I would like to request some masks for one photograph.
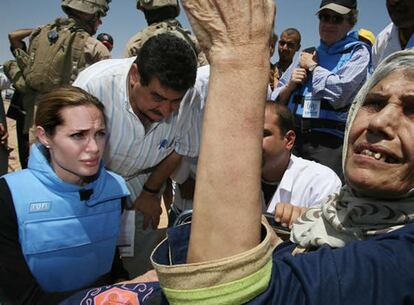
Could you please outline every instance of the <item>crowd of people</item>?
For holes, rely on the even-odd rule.
[[[414,3],[407,0],[385,0],[392,22],[376,37],[366,29],[354,30],[358,17],[358,0],[322,0],[318,10],[320,45],[301,50],[301,33],[294,27],[284,29],[278,37],[273,27],[278,16],[274,0],[226,1],[181,0],[194,34],[176,21],[181,9],[178,0],[137,0],[137,9],[142,11],[149,26],[132,37],[125,48],[124,58],[110,58],[115,38],[104,32],[93,38],[109,8],[109,0],[62,0],[62,8],[66,15],[38,28],[18,29],[9,34],[10,48],[14,58],[3,65],[6,76],[0,79],[1,90],[12,83],[16,90],[7,114],[0,106],[0,243],[0,305],[19,304],[317,304],[414,304],[414,275],[408,266],[414,263],[414,151],[412,142],[414,103]],[[21,170],[7,174],[8,136],[5,115],[17,120]],[[162,197],[169,216],[168,230],[159,228]],[[279,59],[275,64],[269,61],[277,47]]]

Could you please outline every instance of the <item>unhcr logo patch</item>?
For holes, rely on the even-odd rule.
[[[29,213],[44,212],[49,211],[50,209],[51,203],[49,202],[34,202],[36,203],[31,203],[29,209]]]

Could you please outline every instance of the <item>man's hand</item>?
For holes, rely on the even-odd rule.
[[[275,212],[274,216],[276,221],[282,224],[282,226],[291,228],[293,223],[295,222],[298,217],[308,210],[307,208],[303,208],[295,206],[289,203],[279,202],[276,206]]]
[[[311,67],[317,64],[318,64],[317,56],[317,52],[315,51],[311,52],[313,53],[303,52],[300,55],[300,67],[307,70]]]
[[[9,136],[8,132],[5,127],[1,122],[0,125],[0,144],[5,145],[7,145],[7,140]]]
[[[177,184],[180,190],[181,196],[184,199],[189,200],[193,200],[194,198],[195,185],[195,181],[193,178],[189,177],[185,182],[181,184]]]
[[[151,194],[143,190],[142,190],[141,194],[137,197],[134,203],[135,209],[140,211],[144,215],[144,219],[143,228],[145,231],[151,222],[153,229],[157,229],[160,221],[160,216],[162,212],[161,204],[160,199],[156,194]]]
[[[241,4],[239,0],[214,1],[200,0],[183,0],[182,2],[192,27],[199,41],[200,45],[211,63],[217,60],[223,63],[227,62],[231,62],[235,54],[240,53],[245,54],[245,50],[252,52],[254,48],[251,47],[256,45],[258,53],[252,55],[250,59],[254,59],[256,55],[263,55],[266,47],[268,55],[268,48],[273,26],[273,22],[275,11],[275,5],[273,0],[250,0],[248,5]],[[246,65],[253,64],[250,62],[246,62]],[[243,48],[248,44],[250,48]]]
[[[292,89],[297,89],[295,88],[301,85],[304,84],[307,78],[307,72],[305,69],[301,68],[295,68],[292,73],[292,74],[291,78],[288,84],[288,86],[292,87]]]

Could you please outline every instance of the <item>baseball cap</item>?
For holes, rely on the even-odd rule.
[[[336,12],[339,14],[343,15],[348,14],[351,10],[352,9],[356,9],[357,7],[357,0],[322,0],[321,4],[320,5],[320,9],[315,14],[319,14],[321,10],[328,9]]]

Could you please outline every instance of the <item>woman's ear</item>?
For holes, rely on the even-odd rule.
[[[39,126],[37,126],[35,131],[36,137],[41,144],[48,148],[50,147],[49,142],[49,138],[46,132],[43,127]]]

